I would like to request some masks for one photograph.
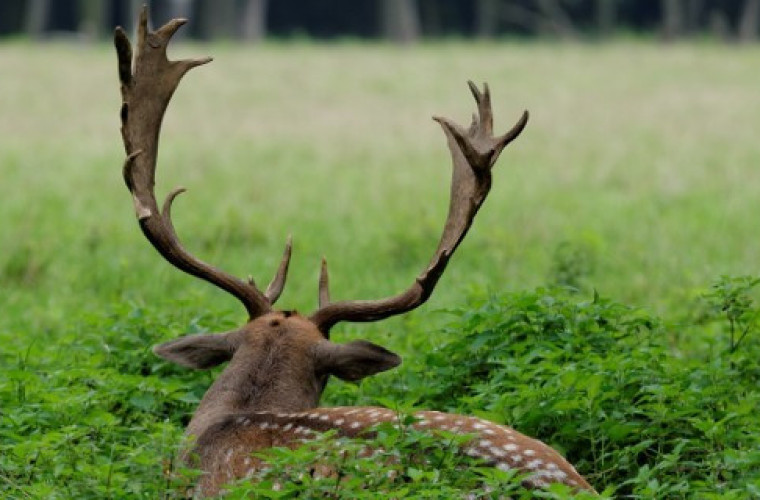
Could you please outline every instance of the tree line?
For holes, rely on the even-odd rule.
[[[760,0],[275,0],[151,0],[150,5],[152,18],[159,24],[172,17],[188,17],[192,21],[184,36],[205,40],[228,39],[255,42],[270,37],[284,38],[301,37],[321,39],[340,38],[383,38],[399,43],[411,43],[424,38],[457,37],[550,37],[562,39],[604,38],[619,33],[641,34],[667,40],[703,36],[746,42],[757,41],[760,33]],[[105,37],[115,25],[130,27],[143,0],[1,0],[0,5],[0,35],[18,35],[36,39],[65,36],[94,40]]]

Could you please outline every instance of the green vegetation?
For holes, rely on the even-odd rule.
[[[752,498],[760,495],[760,340],[756,278],[732,276],[758,275],[757,228],[760,153],[757,49],[716,46],[449,44],[403,50],[383,45],[271,45],[258,48],[179,46],[181,55],[215,55],[215,63],[190,73],[175,96],[164,124],[158,176],[158,195],[181,183],[190,191],[175,203],[174,218],[182,239],[195,254],[236,274],[265,282],[275,270],[287,234],[293,234],[295,246],[289,282],[279,304],[307,312],[315,307],[319,258],[328,257],[335,299],[387,296],[408,285],[434,251],[448,201],[449,161],[442,134],[428,117],[439,113],[464,122],[474,108],[465,83],[468,78],[491,83],[497,129],[507,129],[526,107],[532,122],[497,165],[492,193],[429,304],[412,314],[371,325],[340,325],[335,340],[366,338],[399,352],[406,360],[400,369],[355,386],[332,381],[323,404],[382,404],[402,410],[425,408],[476,414],[509,424],[560,449],[600,491],[637,498]],[[150,345],[185,333],[224,330],[241,323],[244,313],[232,297],[169,268],[141,237],[122,179],[115,55],[109,47],[0,45],[0,220],[0,496],[12,498],[163,498],[181,490],[189,479],[166,474],[190,413],[214,375],[171,366],[150,354]],[[399,482],[379,478],[379,487],[402,488],[422,498],[505,479],[476,466],[467,474],[453,474],[456,459],[441,448],[441,473],[397,463]],[[291,484],[281,496],[329,491],[342,498],[358,498],[358,484]],[[388,429],[382,438],[406,451],[430,445],[425,436]],[[312,449],[277,457],[272,474],[290,472]],[[336,457],[364,476],[379,467],[355,457]]]
[[[329,434],[296,450],[274,449],[261,454],[272,467],[257,476],[258,482],[242,481],[230,489],[230,498],[306,498],[377,499],[380,492],[391,491],[395,497],[422,499],[462,498],[465,493],[478,492],[481,498],[496,497],[487,493],[497,491],[501,495],[528,500],[535,497],[535,491],[526,490],[520,483],[521,477],[513,472],[487,466],[465,455],[462,449],[472,436],[443,433],[436,435],[419,432],[403,426],[400,430],[389,424],[383,424],[372,439],[335,439],[335,435]],[[587,492],[574,495],[566,485],[555,484],[540,494],[542,498],[587,500],[598,497]],[[336,477],[323,477],[306,473],[303,465],[315,463],[338,464],[341,474]],[[368,447],[375,450],[370,457],[366,455]],[[407,418],[406,424],[413,422],[414,418]],[[424,459],[429,465],[422,465]]]

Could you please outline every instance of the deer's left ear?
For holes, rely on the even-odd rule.
[[[197,369],[208,369],[230,360],[239,345],[239,331],[222,334],[210,334],[188,335],[153,347],[153,352],[160,357],[186,367]]]
[[[314,352],[315,365],[317,373],[327,373],[348,381],[357,381],[363,378],[398,366],[401,362],[401,358],[396,354],[382,347],[367,341],[356,341],[345,344],[338,344],[325,340],[316,344]]]

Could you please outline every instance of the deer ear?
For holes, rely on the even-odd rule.
[[[363,378],[398,366],[401,362],[401,358],[396,354],[384,348],[367,341],[356,341],[345,344],[337,344],[325,340],[315,345],[315,361],[317,373],[327,373],[348,381],[357,381]]]
[[[224,334],[210,334],[188,335],[153,347],[153,352],[160,357],[186,367],[197,369],[208,369],[230,360],[239,345],[239,336],[233,334],[238,332],[232,332]]]

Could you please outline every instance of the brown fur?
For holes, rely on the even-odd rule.
[[[188,427],[188,433],[197,439],[192,454],[196,460],[192,463],[205,472],[198,486],[202,495],[217,494],[228,481],[251,476],[265,464],[251,454],[276,446],[296,447],[319,433],[334,429],[342,436],[351,437],[372,432],[373,426],[385,422],[397,422],[397,415],[391,410],[375,407],[316,408],[329,375],[339,366],[340,373],[358,377],[366,375],[367,366],[377,363],[384,369],[399,362],[392,354],[375,346],[366,352],[361,350],[372,344],[360,343],[359,351],[327,341],[310,321],[296,314],[273,312],[256,319],[240,330],[220,336],[220,344],[236,347],[228,366],[208,390]],[[530,475],[525,484],[541,488],[552,482],[562,482],[578,489],[593,491],[586,481],[553,449],[510,428],[473,417],[425,411],[414,414],[419,420],[412,425],[416,429],[433,432],[440,430],[476,435],[464,449],[468,454],[479,457],[497,467],[517,470]],[[178,339],[158,347],[156,351],[172,359],[174,347],[198,364],[205,365],[206,359],[189,349],[196,338],[202,349],[220,350],[207,336]],[[371,363],[366,359],[368,354],[377,357]]]

